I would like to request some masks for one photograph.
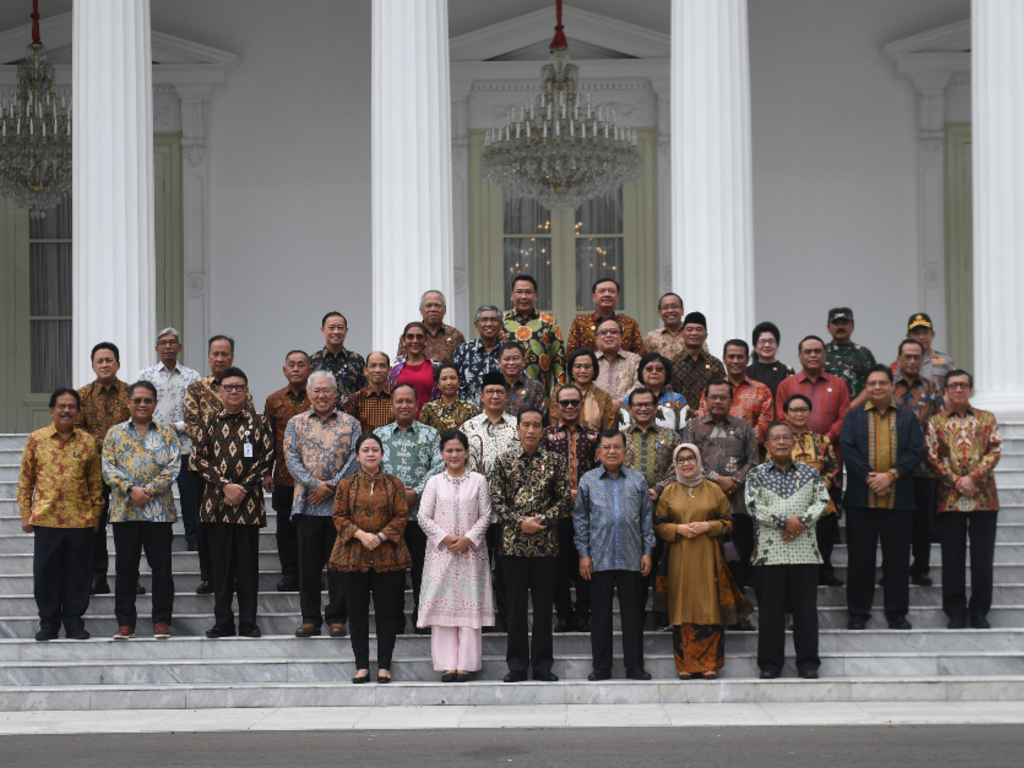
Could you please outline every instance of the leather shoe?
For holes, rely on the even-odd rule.
[[[540,671],[534,670],[533,675],[533,680],[545,682],[555,682],[559,680],[558,676],[553,673],[549,670],[545,671]]]
[[[866,630],[866,623],[863,618],[854,617],[849,619],[847,626],[848,630]]]
[[[234,627],[225,627],[223,628],[215,626],[206,631],[206,637],[210,639],[217,639],[229,637],[234,637],[236,634]]]
[[[134,628],[126,625],[119,627],[112,637],[115,640],[126,640],[135,637],[135,632]]]
[[[634,680],[648,680],[652,679],[652,675],[643,668],[626,668],[626,678]]]
[[[109,594],[111,591],[108,583],[104,580],[96,580],[92,582],[90,589],[90,595]]]
[[[262,635],[260,628],[255,624],[247,627],[241,626],[239,628],[239,636],[249,638],[260,638]]]
[[[35,640],[41,642],[53,640],[57,639],[59,636],[57,632],[52,630],[40,629],[35,635]]]
[[[393,678],[390,674],[384,676],[379,670],[376,680],[378,684],[386,684],[391,683]]]
[[[146,589],[143,585],[139,584],[137,584],[136,589],[136,595],[145,595],[146,593]]]
[[[504,676],[503,681],[505,683],[516,683],[526,681],[528,676],[526,671],[511,671]]]
[[[465,683],[471,681],[472,673],[465,673],[463,674],[456,674],[454,678],[454,682],[459,683]]]
[[[567,618],[559,618],[554,630],[555,633],[566,633],[574,631],[574,626],[572,620]]]
[[[890,629],[897,630],[908,630],[912,629],[912,626],[906,618],[907,617],[897,615],[888,619],[888,625]]]
[[[977,629],[990,629],[991,625],[987,618],[982,616],[972,617],[971,622],[971,627]]]
[[[760,673],[760,679],[775,679],[779,677],[779,672],[775,670],[762,670]]]
[[[456,681],[457,673],[446,673],[442,675],[441,680],[442,683],[452,683]]]
[[[610,669],[594,669],[594,671],[588,675],[588,680],[593,682],[607,680],[611,679],[612,675]]]
[[[947,624],[947,629],[966,629],[966,621],[963,619],[950,619]]]
[[[833,575],[819,578],[818,585],[820,586],[839,587],[844,586],[844,581]]]
[[[205,580],[200,582],[199,586],[196,589],[196,594],[200,595],[204,595],[213,594],[214,590],[212,583],[210,580]]]
[[[301,638],[307,638],[313,636],[321,636],[321,627],[317,624],[309,622],[307,623],[303,623],[295,632],[295,636]]]
[[[911,583],[919,586],[928,587],[933,586],[934,582],[930,576],[922,574],[923,575],[911,575]]]
[[[344,623],[336,623],[330,625],[330,637],[335,638],[342,638],[348,635],[348,631]]]
[[[752,623],[747,619],[744,619],[739,622],[728,627],[728,631],[738,631],[749,632],[757,630]]]
[[[275,589],[279,592],[288,592],[297,591],[299,588],[299,584],[298,579],[288,577],[284,577],[278,583]]]
[[[370,674],[368,673],[365,675],[358,675],[352,678],[352,684],[364,684],[370,682]]]
[[[583,617],[581,618],[576,618],[574,624],[575,631],[582,633],[589,633],[591,629],[590,617]]]
[[[168,624],[161,622],[156,622],[153,627],[153,637],[156,639],[167,639],[171,636]]]
[[[88,640],[91,636],[89,632],[82,627],[79,627],[71,630],[66,630],[65,635],[66,639],[79,640]]]
[[[198,550],[198,544],[193,542],[186,542],[186,551],[193,552]]]
[[[803,679],[814,680],[819,678],[819,674],[817,670],[803,670],[798,672],[799,677]]]

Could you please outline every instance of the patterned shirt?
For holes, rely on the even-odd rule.
[[[597,466],[596,451],[599,440],[598,430],[581,423],[572,428],[560,422],[545,428],[542,435],[540,447],[558,454],[566,461],[571,488],[576,489],[581,476]]]
[[[811,466],[818,471],[827,491],[837,486],[838,480],[839,465],[831,442],[827,437],[808,431],[795,436],[795,442],[791,457],[794,461]],[[836,513],[834,502],[830,496],[828,505],[824,515]]]
[[[460,385],[458,394],[459,399],[479,405],[484,376],[490,372],[500,372],[498,357],[500,342],[496,343],[492,351],[488,352],[479,338],[459,345],[454,354],[452,361],[459,371]]]
[[[34,526],[53,528],[91,528],[97,523],[104,505],[100,456],[101,444],[85,430],[75,428],[65,442],[52,424],[30,434],[27,439],[22,457],[17,490],[17,497],[21,518]]]
[[[675,334],[663,327],[648,333],[644,341],[645,352],[652,353],[656,352],[672,360],[684,353],[685,345],[681,327]]]
[[[510,388],[505,408],[505,413],[515,417],[524,410],[528,408],[536,408],[547,414],[547,395],[544,386],[538,381],[521,374],[519,380]]]
[[[753,468],[748,475],[745,492],[746,505],[755,521],[755,547],[751,561],[753,565],[819,564],[823,562],[818,549],[814,525],[826,510],[829,498],[820,474],[811,466],[793,460],[784,471],[772,460]],[[785,542],[782,537],[789,518],[797,516],[806,527],[792,542]]]
[[[795,374],[794,368],[778,361],[771,363],[764,363],[759,361],[747,366],[747,376],[755,381],[761,382],[767,386],[775,399],[779,384],[786,378]]]
[[[733,403],[730,409],[729,414],[748,421],[754,429],[758,442],[763,443],[767,429],[774,419],[773,395],[767,385],[746,376],[741,384],[733,387]],[[704,395],[702,394],[699,408],[696,414],[697,418],[708,414]]]
[[[623,466],[638,471],[643,475],[650,489],[655,489],[659,494],[670,484],[676,480],[672,459],[674,450],[681,443],[679,432],[654,425],[645,431],[635,424],[624,431],[626,439],[626,453]]]
[[[748,472],[758,463],[758,442],[752,426],[746,420],[727,414],[722,423],[717,423],[710,414],[690,420],[682,430],[681,442],[694,444],[700,449],[706,477],[713,482],[721,476],[733,477],[742,487],[729,495],[733,515],[747,514],[742,486]]]
[[[541,382],[549,393],[556,384],[565,384],[565,355],[561,332],[555,319],[549,313],[542,313],[535,309],[524,317],[514,309],[506,312],[503,317],[505,338],[509,340],[515,340],[526,349],[526,364],[524,370],[526,375]]]
[[[102,446],[107,432],[113,425],[125,422],[130,418],[127,401],[128,397],[128,384],[118,379],[111,387],[104,387],[98,380],[94,381],[78,390],[81,404],[75,426],[86,431]]]
[[[184,404],[187,387],[201,378],[201,373],[178,363],[171,372],[162,363],[145,369],[139,373],[138,380],[150,381],[157,390],[157,404],[152,418],[156,423],[171,426],[177,431],[181,454],[185,455],[191,452],[192,445],[191,440],[185,432],[185,417]]]
[[[408,511],[408,518],[411,523],[416,521],[421,496],[427,480],[444,469],[444,465],[440,449],[440,435],[435,428],[414,420],[408,430],[404,432],[395,422],[379,428],[374,432],[382,441],[384,450],[381,470],[400,479],[405,485],[416,493],[417,500]]]
[[[337,382],[337,392],[336,407],[341,410],[351,395],[369,385],[364,371],[366,364],[365,359],[360,355],[343,347],[336,356],[326,346],[319,351],[313,354],[310,361],[312,371],[324,370],[333,373]]]
[[[840,345],[833,341],[825,345],[826,358],[824,368],[827,372],[840,376],[847,382],[851,398],[856,398],[865,387],[868,371],[877,361],[869,348],[852,342],[844,345]]]
[[[624,467],[613,476],[602,466],[585,474],[581,480],[574,508],[574,542],[581,558],[591,557],[594,571],[618,570],[639,571],[642,556],[651,556],[656,542],[653,527],[653,506],[645,478],[637,471]]]
[[[358,420],[362,432],[370,432],[395,420],[391,410],[391,388],[386,386],[381,392],[375,392],[370,386],[366,387],[351,395],[345,404],[344,411]]]
[[[479,414],[480,410],[476,405],[459,399],[451,406],[446,406],[441,398],[424,405],[420,412],[419,421],[434,428],[440,433],[453,429],[458,429],[466,421]]]
[[[244,408],[233,415],[223,409],[204,418],[193,448],[192,461],[205,483],[199,518],[201,523],[223,523],[266,526],[262,478],[269,473],[273,457],[273,437],[263,417],[250,408]],[[246,495],[238,505],[229,505],[223,497],[223,488],[229,484],[239,484],[245,489]]]
[[[436,332],[431,332],[428,327],[426,333],[425,352],[431,359],[441,363],[452,362],[455,350],[466,341],[462,332],[452,326],[442,324]],[[399,341],[396,357],[403,356],[407,354],[403,336]]]
[[[311,409],[288,420],[283,440],[286,469],[294,480],[295,490],[293,494],[292,515],[306,515],[316,517],[332,516],[334,495],[316,505],[308,500],[308,496],[322,481],[336,487],[341,480],[358,470],[359,466],[355,459],[354,446],[362,432],[356,419],[335,409],[322,420],[315,410]]]
[[[207,417],[217,413],[224,408],[219,393],[219,381],[212,376],[208,375],[188,385],[183,406],[185,416],[186,434],[193,443],[193,454],[189,462],[189,467],[194,471],[198,471],[195,461],[194,452],[194,444],[200,436],[203,428],[203,420]],[[243,410],[248,410],[255,414],[255,408],[251,395],[251,391],[247,391],[246,400]]]
[[[152,422],[141,437],[132,420],[113,426],[107,433],[102,452],[102,474],[104,482],[111,488],[109,519],[111,523],[139,521],[146,522],[173,523],[178,519],[172,489],[180,470],[180,445],[174,428]],[[131,487],[145,487],[152,495],[151,501],[141,507],[132,506],[130,497]]]
[[[625,400],[629,393],[640,386],[637,376],[639,360],[639,355],[621,349],[613,358],[601,352],[597,353],[599,369],[594,383],[609,394],[612,399],[621,402]]]
[[[966,512],[1000,509],[994,474],[994,469],[1000,459],[1002,440],[995,416],[990,412],[970,407],[963,417],[952,410],[940,413],[930,421],[926,437],[926,447],[929,461],[941,479],[938,496],[937,512]],[[954,483],[961,476],[972,476],[979,490],[974,496],[966,496],[955,489]]]
[[[921,369],[919,373],[920,378],[930,381],[935,387],[939,395],[944,395],[945,379],[949,372],[956,369],[956,366],[948,354],[931,349],[923,358]],[[892,361],[891,366],[894,376],[899,375],[899,368],[898,361]]]
[[[923,438],[918,420],[910,411],[898,407],[890,400],[883,409],[879,409],[869,400],[864,406],[851,409],[844,420],[840,438],[847,479],[843,506],[854,508],[894,509],[903,510],[916,508],[912,476],[924,451]],[[868,476],[872,473],[888,473],[893,481],[885,494],[877,495],[868,486]]]
[[[580,418],[581,422],[600,430],[614,428],[617,422],[617,411],[610,395],[599,387],[591,384],[583,394],[583,399]],[[561,419],[561,412],[558,403],[558,394],[563,387],[558,386],[552,395],[549,406],[550,420],[556,422]]]
[[[673,390],[683,395],[688,404],[699,404],[706,387],[707,383],[716,378],[726,378],[726,371],[722,361],[705,351],[701,351],[695,360],[685,349],[672,359],[673,365],[671,385]],[[692,409],[690,419],[694,416]]]
[[[689,410],[684,397],[678,393],[667,388],[662,391],[657,403],[654,424],[674,431],[680,430],[686,422]],[[633,426],[634,421],[626,403],[620,411],[618,417],[618,423],[620,430],[624,431]]]
[[[776,420],[785,421],[784,404],[789,397],[795,394],[800,394],[809,398],[813,404],[808,426],[810,430],[828,437],[837,451],[837,458],[841,458],[838,449],[838,439],[842,423],[849,408],[851,400],[848,387],[844,386],[841,379],[823,371],[814,383],[802,371],[780,383],[774,400]]]
[[[567,356],[579,347],[589,347],[596,352],[596,324],[603,319],[598,311],[588,315],[577,316],[571,326],[567,341],[566,350]],[[618,320],[622,328],[622,348],[641,357],[645,352],[644,342],[637,322],[631,317],[621,314],[613,314],[612,317]]]
[[[498,457],[513,448],[518,449],[520,441],[517,429],[516,418],[503,413],[499,422],[493,423],[485,412],[464,423],[461,429],[467,436],[470,444],[467,465],[469,469],[485,476],[489,479],[495,462]]]
[[[918,418],[922,433],[925,434],[931,418],[942,410],[944,406],[943,399],[934,385],[928,380],[919,378],[911,383],[898,374],[894,386],[893,399],[897,406],[912,411]],[[913,476],[920,477],[934,477],[928,463],[927,454],[923,454]]]
[[[558,555],[558,519],[568,515],[571,497],[568,474],[564,459],[556,454],[539,448],[532,455],[520,450],[506,452],[496,460],[490,477],[494,521],[502,525],[501,554],[524,557],[553,557]],[[524,533],[521,528],[522,519],[529,516],[538,516],[545,528],[535,533]]]
[[[294,485],[294,480],[287,467],[284,446],[285,433],[290,419],[299,414],[310,410],[311,406],[305,386],[296,394],[289,385],[273,393],[266,399],[264,417],[274,436],[274,457],[273,480],[275,486],[290,487]]]

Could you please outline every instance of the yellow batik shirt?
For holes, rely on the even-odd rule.
[[[35,526],[51,528],[92,528],[98,520],[104,504],[102,486],[100,452],[100,443],[83,429],[75,428],[66,441],[61,439],[54,426],[50,425],[28,435],[22,458],[17,491],[17,499],[22,519]]]

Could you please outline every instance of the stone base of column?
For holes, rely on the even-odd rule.
[[[978,391],[971,397],[971,406],[993,412],[1000,422],[1024,420],[1024,387],[1012,388],[1014,389]]]

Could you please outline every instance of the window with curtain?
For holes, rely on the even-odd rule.
[[[552,251],[551,219],[550,212],[533,199],[520,197],[512,190],[505,188],[504,193],[503,237],[505,301],[511,295],[513,278],[520,274],[529,274],[538,281],[538,310],[551,311],[552,305],[551,257]]]
[[[623,208],[623,191],[621,187],[586,202],[577,209],[575,226],[576,276],[576,311],[581,312],[592,310],[591,296],[594,282],[599,279],[610,278],[616,280],[620,287],[620,294],[624,295],[625,290],[623,269],[624,247]]]
[[[70,387],[72,383],[72,210],[70,194],[66,194],[59,205],[47,211],[44,218],[30,218],[29,243],[31,388],[33,393],[48,393],[59,387]]]

